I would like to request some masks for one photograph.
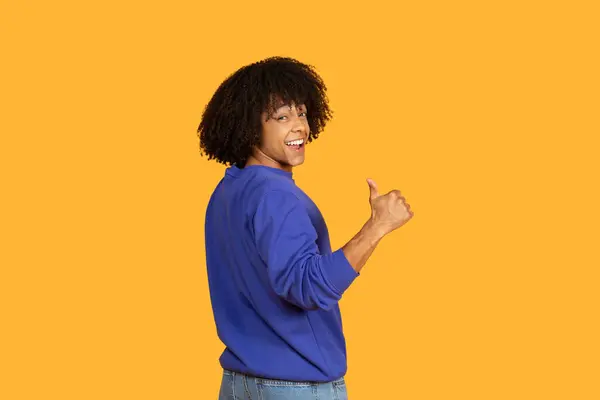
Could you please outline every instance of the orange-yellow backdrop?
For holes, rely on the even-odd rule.
[[[416,218],[382,242],[359,278],[341,301],[349,354],[348,388],[351,399],[600,399],[598,242],[599,120],[598,10],[591,1],[401,2],[219,2],[167,1],[91,2],[61,1],[2,2],[0,17],[2,40],[1,109],[1,314],[0,399],[215,399],[221,374],[217,360],[222,350],[213,324],[205,268],[203,220],[208,197],[225,168],[200,157],[196,131],[204,105],[225,76],[245,64],[273,55],[293,56],[316,67],[326,82],[335,117],[319,140],[307,147],[307,163],[295,171],[297,183],[316,201],[325,215],[335,247],[343,245],[369,216],[367,177],[375,179],[382,191],[401,189],[414,209]]]

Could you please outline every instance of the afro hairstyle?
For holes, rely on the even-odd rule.
[[[318,137],[333,114],[328,104],[327,89],[322,79],[311,65],[304,64],[292,58],[275,56],[244,66],[226,78],[220,85],[204,109],[197,133],[200,140],[200,155],[207,155],[209,160],[214,159],[219,163],[243,168],[254,147],[260,145],[262,128],[261,116],[264,111],[270,117],[279,106],[293,103],[297,105],[304,104],[307,110],[307,117],[310,130],[307,141],[310,142]]]

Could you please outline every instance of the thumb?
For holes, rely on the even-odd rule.
[[[370,190],[370,198],[371,200],[376,198],[379,196],[377,186],[373,180],[369,179],[367,179],[367,182],[369,186]]]

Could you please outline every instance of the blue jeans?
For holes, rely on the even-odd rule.
[[[348,400],[347,392],[344,378],[325,383],[305,382],[301,382],[267,379],[255,377],[227,370],[224,370],[219,395],[219,400],[285,400],[289,399],[300,400]]]

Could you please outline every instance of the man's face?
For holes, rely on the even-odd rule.
[[[305,146],[309,133],[309,126],[307,116],[307,110],[304,104],[296,105],[292,103],[289,105],[282,105],[270,116],[264,111],[261,116],[262,133],[260,146],[256,150],[254,155],[263,164],[286,170],[291,171],[292,167],[300,165],[304,162],[305,154]]]

